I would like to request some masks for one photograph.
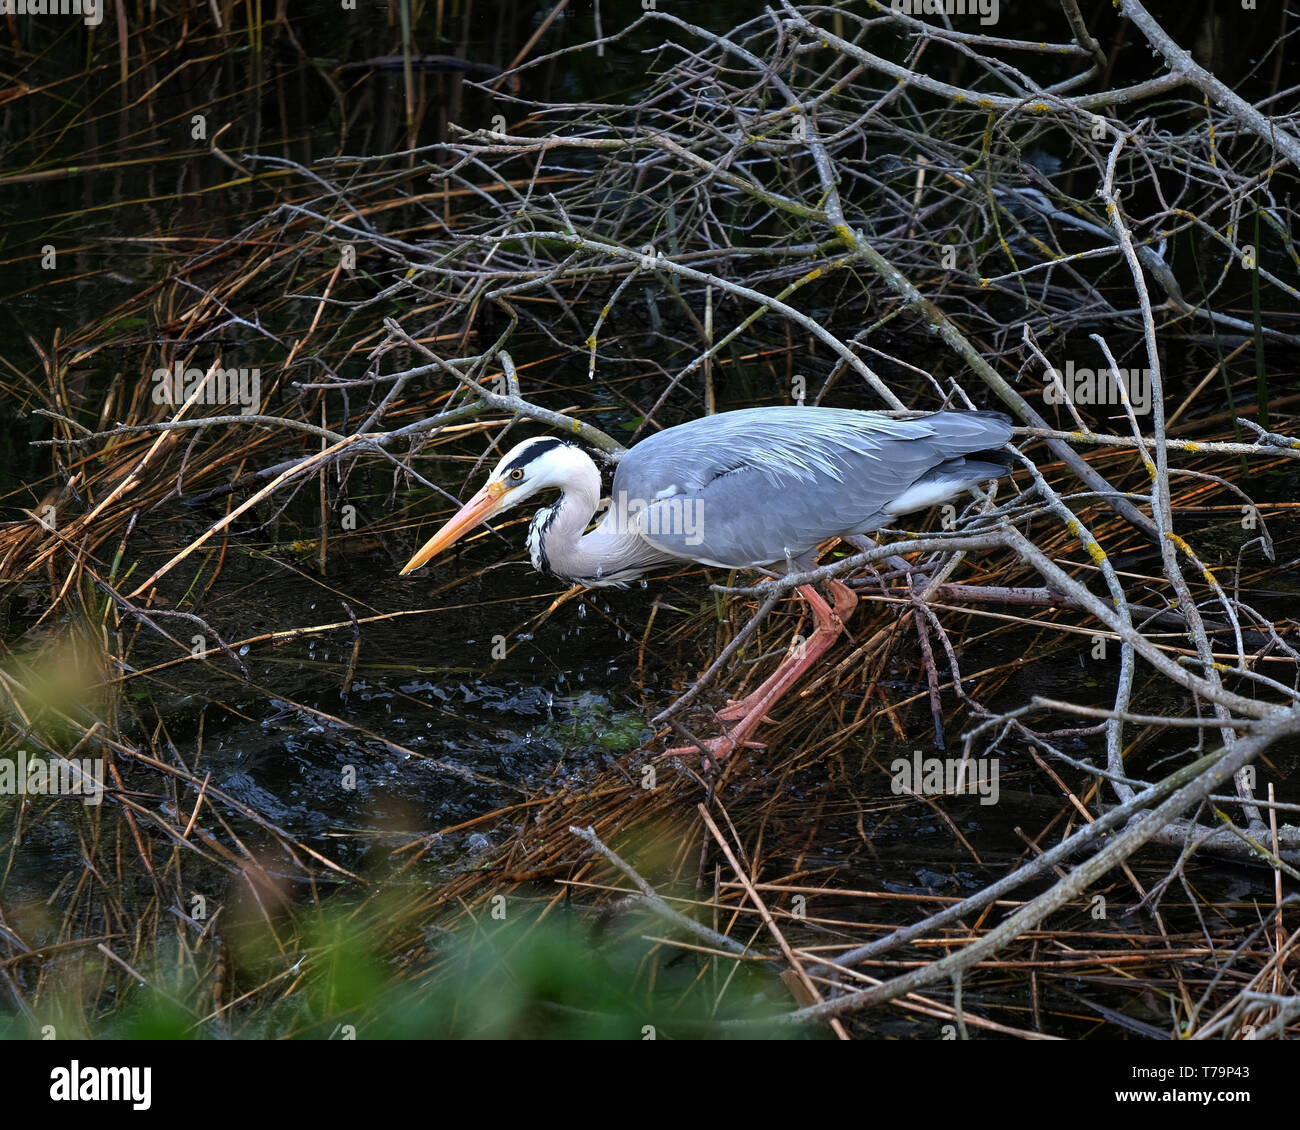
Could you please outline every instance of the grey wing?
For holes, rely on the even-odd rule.
[[[891,506],[921,483],[924,506],[935,492],[924,484],[953,485],[949,495],[967,484],[1001,473],[1001,468],[982,463],[963,467],[965,454],[997,448],[1010,437],[1010,421],[1000,414],[944,412],[910,422],[853,410],[772,407],[709,416],[663,432],[635,446],[621,463],[612,486],[615,503],[637,501],[637,523],[646,542],[671,555],[726,567],[779,563],[805,556],[830,537],[874,529],[892,520]]]

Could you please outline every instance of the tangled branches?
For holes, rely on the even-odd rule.
[[[447,454],[482,460],[523,422],[575,433],[613,464],[638,437],[685,417],[763,400],[904,410],[997,405],[1017,417],[1015,493],[981,499],[937,529],[901,531],[808,573],[760,586],[719,585],[732,614],[702,675],[671,703],[656,701],[646,765],[662,769],[661,739],[736,673],[749,648],[770,659],[774,608],[793,586],[840,576],[876,605],[851,645],[772,744],[792,772],[882,746],[877,729],[917,742],[880,686],[902,623],[917,634],[937,748],[959,716],[963,764],[993,757],[1037,764],[1070,800],[1065,834],[1007,876],[880,940],[853,939],[833,955],[788,944],[745,840],[763,818],[713,819],[741,769],[709,782],[679,764],[676,791],[654,803],[691,814],[680,839],[716,847],[799,987],[788,1023],[835,1021],[949,978],[961,1017],[961,979],[1119,870],[1152,914],[1197,850],[1268,864],[1278,877],[1275,950],[1229,995],[1175,1005],[1197,1035],[1294,1032],[1296,994],[1277,972],[1297,941],[1283,934],[1281,883],[1298,879],[1297,807],[1261,787],[1260,759],[1300,731],[1297,627],[1272,578],[1295,551],[1293,534],[1268,522],[1291,505],[1264,476],[1295,473],[1294,397],[1269,386],[1265,366],[1296,347],[1295,104],[1290,92],[1251,104],[1182,51],[1136,0],[1120,6],[1163,62],[1120,83],[1073,0],[1061,0],[1062,42],[974,35],[874,3],[865,13],[787,1],[724,34],[655,10],[601,40],[610,50],[644,45],[646,80],[629,99],[599,103],[533,99],[501,89],[483,119],[412,155],[422,183],[390,173],[390,158],[337,158],[306,170],[278,160],[303,190],[188,266],[187,276],[237,246],[273,247],[258,280],[280,325],[266,330],[244,277],[171,291],[175,320],[200,342],[236,327],[289,346],[258,412],[203,415],[201,399],[89,431],[52,395],[56,460],[81,460],[58,484],[57,505],[87,492],[86,508],[54,530],[33,519],[5,528],[0,544],[7,575],[28,580],[60,560],[79,570],[110,537],[125,545],[143,508],[242,497],[202,533],[132,583],[101,590],[125,618],[266,505],[313,482],[343,484],[357,467],[382,466],[397,492]],[[606,840],[648,814],[613,787],[551,804],[509,849],[510,874],[539,875],[585,843],[584,876],[599,862],[632,879],[631,898],[723,955],[737,955],[735,938],[682,917]],[[966,672],[974,623],[1039,648],[1086,662],[1096,693],[1053,694]],[[862,964],[929,939],[1030,882],[1049,883],[1002,921],[940,959],[865,988]],[[1153,841],[1182,849],[1154,890],[1125,869]],[[377,218],[397,192],[408,228],[382,232]],[[1248,349],[1258,362],[1243,392],[1228,369]],[[566,61],[586,44],[532,60],[518,75]],[[447,897],[483,896],[478,873]],[[93,460],[110,458],[119,474],[94,479]],[[558,358],[579,380],[546,377]],[[331,349],[303,345],[328,325]],[[699,864],[678,852],[675,876]]]

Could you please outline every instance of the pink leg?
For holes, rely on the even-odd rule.
[[[819,593],[811,586],[802,586],[800,591],[814,611],[818,622],[816,633],[829,633],[832,643],[855,607],[858,599],[850,588],[832,579],[829,583],[835,602],[834,610],[828,607]],[[777,669],[759,688],[740,700],[729,701],[727,706],[718,712],[718,717],[726,722],[745,718],[776,689],[783,686],[792,665],[805,653],[797,651],[784,659]],[[802,645],[806,649],[812,646],[812,639]],[[821,654],[827,649],[823,646],[817,654]]]
[[[853,611],[858,598],[846,585],[833,580],[828,583],[834,597],[834,608],[830,607],[812,585],[801,586],[799,590],[812,609],[817,620],[817,627],[812,636],[783,660],[776,671],[759,688],[744,699],[730,704],[719,716],[726,720],[740,719],[725,735],[703,743],[709,754],[719,762],[740,746],[761,747],[760,743],[750,740],[749,735],[764,722],[768,711],[832,645],[844,629],[844,622]],[[696,747],[677,747],[666,752],[676,754],[693,753]]]

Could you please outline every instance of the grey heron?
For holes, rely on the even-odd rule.
[[[591,530],[601,497],[602,478],[592,458],[578,445],[559,438],[533,438],[516,445],[497,463],[486,483],[401,569],[403,575],[415,570],[486,520],[543,492],[559,491],[559,499],[535,512],[526,541],[534,567],[545,574],[586,586],[623,585],[658,567],[694,562],[723,568],[799,572],[814,568],[821,543],[877,530],[899,516],[943,502],[971,486],[1009,473],[997,451],[1011,438],[1011,419],[993,411],[942,411],[909,420],[853,409],[773,406],[708,415],[661,431],[632,446],[616,467],[608,510]],[[818,622],[816,629],[756,691],[718,713],[736,726],[704,746],[718,760],[745,744],[772,706],[835,641],[858,600],[849,586],[831,580],[832,605],[811,584],[798,587]]]

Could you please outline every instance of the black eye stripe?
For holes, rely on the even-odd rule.
[[[519,468],[521,469],[547,451],[560,447],[571,446],[564,441],[548,437],[533,443],[504,469],[507,473]]]

